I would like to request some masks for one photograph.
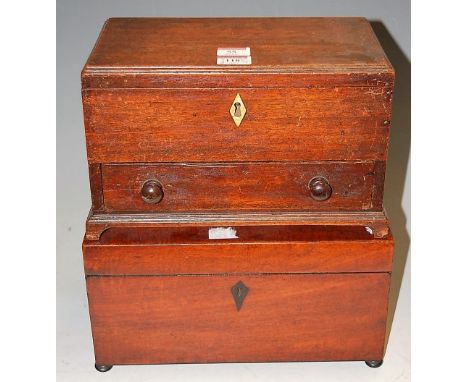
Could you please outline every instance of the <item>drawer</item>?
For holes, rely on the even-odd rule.
[[[83,89],[83,102],[86,131],[88,159],[90,163],[129,162],[205,162],[238,161],[290,161],[343,160],[386,160],[391,101],[384,87],[356,87],[253,89]],[[236,126],[231,115],[231,108],[238,93],[246,110],[240,126]]]
[[[312,163],[268,163],[180,164],[150,164],[144,165],[118,164],[102,165],[102,186],[105,211],[113,212],[131,212],[140,211],[163,212],[199,211],[257,211],[261,210],[278,211],[322,211],[372,211],[381,209],[382,199],[381,185],[384,174],[384,166],[371,162],[314,162]]]
[[[97,364],[141,364],[164,363],[233,362],[348,360],[378,360],[383,358],[384,341],[390,275],[384,273],[350,274],[254,275],[204,275],[166,276],[88,277],[86,281],[96,360]]]

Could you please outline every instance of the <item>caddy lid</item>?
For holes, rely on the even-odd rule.
[[[393,70],[368,21],[363,18],[345,18],[114,18],[107,20],[82,73],[83,87],[176,87],[208,86],[221,87],[240,86],[247,87],[346,85],[388,85],[393,79]]]

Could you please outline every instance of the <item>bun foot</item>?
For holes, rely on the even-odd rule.
[[[379,360],[377,361],[365,361],[365,362],[367,366],[372,368],[376,368],[380,367],[383,363],[383,360]]]
[[[97,371],[102,372],[106,372],[110,370],[111,368],[112,370],[113,365],[105,365],[95,364],[95,367]]]

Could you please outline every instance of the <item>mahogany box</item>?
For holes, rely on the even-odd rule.
[[[371,368],[380,366],[384,356],[389,285],[392,267],[393,241],[382,204],[391,115],[394,72],[368,22],[362,18],[245,18],[239,19],[113,18],[106,22],[82,73],[82,94],[92,201],[83,244],[84,265],[97,370],[108,371],[112,365],[217,362],[322,361],[364,360]]]

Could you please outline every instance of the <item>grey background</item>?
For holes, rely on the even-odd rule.
[[[409,163],[410,139],[410,2],[401,0],[317,1],[187,1],[59,0],[57,4],[57,375],[59,381],[116,381],[185,380],[200,381],[219,380],[222,375],[223,381],[251,380],[266,381],[302,380],[333,381],[408,381],[410,377],[410,269],[409,261],[410,203],[410,172]],[[220,364],[210,365],[174,365],[127,367],[117,367],[105,374],[97,373],[93,367],[94,360],[81,253],[81,241],[84,234],[84,223],[90,207],[90,201],[80,91],[80,72],[105,20],[116,16],[167,17],[265,16],[364,16],[371,20],[373,27],[398,74],[394,98],[391,139],[385,194],[385,204],[391,220],[396,243],[394,270],[391,293],[389,334],[385,363],[380,369],[369,369],[361,362],[333,363]]]

